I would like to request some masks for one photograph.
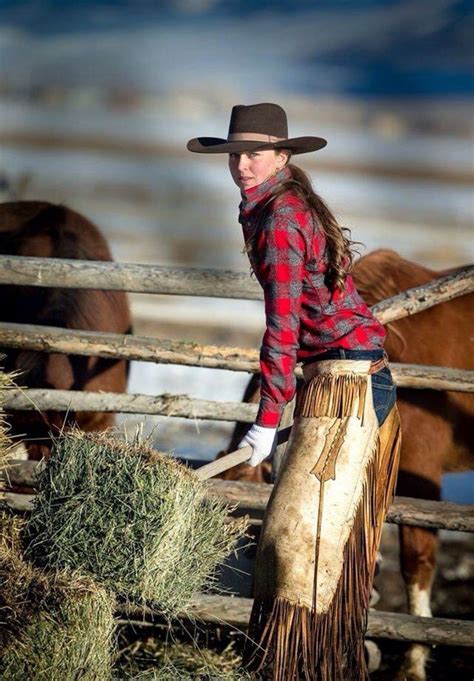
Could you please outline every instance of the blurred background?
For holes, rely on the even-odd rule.
[[[297,158],[341,221],[364,246],[362,253],[385,246],[437,270],[472,261],[474,248],[471,236],[473,151],[472,144],[472,34],[468,2],[444,0],[289,0],[253,2],[249,0],[17,0],[0,4],[0,187],[2,198],[44,199],[63,203],[85,214],[103,228],[117,261],[248,270],[237,213],[239,195],[228,174],[226,156],[194,156],[185,150],[186,140],[197,135],[226,136],[231,107],[237,103],[278,102],[287,110],[291,136],[316,134],[329,139],[325,150]],[[257,347],[264,328],[261,303],[224,300],[134,295],[132,299],[135,333],[236,346]],[[143,393],[183,393],[207,399],[239,400],[249,376],[243,373],[134,363],[129,391]],[[232,425],[146,418],[145,431],[152,432],[157,448],[209,459],[225,444]],[[139,419],[129,416],[123,421],[132,429]],[[465,493],[459,487],[454,496],[461,502]]]

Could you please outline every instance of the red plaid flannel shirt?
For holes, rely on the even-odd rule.
[[[241,203],[239,220],[242,224],[244,237],[247,247],[250,239],[255,238],[249,257],[253,270],[264,291],[266,326],[260,352],[261,382],[261,397],[256,424],[273,428],[278,425],[284,405],[293,397],[296,387],[294,371],[297,362],[334,348],[369,350],[381,348],[385,337],[384,328],[375,318],[355,288],[352,277],[347,275],[344,292],[335,291],[332,296],[324,281],[327,265],[325,236],[321,226],[315,222],[310,211],[299,197],[290,191],[275,199],[268,207],[266,218],[258,230],[261,208],[281,182],[290,178],[290,170],[286,168],[246,192]],[[253,255],[258,250],[258,259]]]

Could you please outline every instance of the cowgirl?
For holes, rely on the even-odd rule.
[[[260,350],[261,397],[256,421],[239,446],[252,445],[251,465],[255,466],[270,455],[283,408],[296,391],[295,364],[302,361],[305,384],[297,397],[296,416],[282,469],[267,510],[257,559],[256,594],[249,632],[259,645],[247,652],[248,668],[271,673],[273,679],[364,679],[367,674],[363,657],[363,634],[375,558],[384,514],[393,492],[399,446],[399,423],[395,405],[395,391],[383,348],[385,331],[357,292],[349,272],[352,263],[351,242],[323,200],[314,191],[305,172],[290,163],[291,156],[324,148],[326,141],[318,137],[289,138],[285,111],[274,103],[233,107],[227,140],[201,137],[188,141],[187,149],[199,153],[228,153],[231,176],[241,191],[240,220],[251,266],[264,292],[266,327]]]

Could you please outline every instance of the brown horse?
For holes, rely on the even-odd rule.
[[[439,500],[443,472],[474,470],[474,453],[472,447],[472,431],[474,412],[474,395],[466,393],[399,388],[398,399],[403,435],[397,494],[402,496]],[[474,366],[474,354],[471,341],[474,337],[473,295],[466,295],[387,325],[387,337],[385,347],[392,362],[433,365],[473,370]],[[393,251],[379,250],[360,259],[354,266],[353,275],[358,290],[369,305],[413,287],[424,284],[449,272],[436,272],[402,258]],[[406,584],[409,612],[414,615],[431,616],[430,593],[434,575],[437,535],[435,531],[414,527],[400,526],[401,569]],[[229,479],[258,482],[270,482],[271,463],[265,462],[256,469],[244,464],[227,472],[223,477]],[[412,646],[407,657],[406,679],[426,679],[424,668],[428,653],[427,647]],[[259,402],[259,376],[255,374],[251,379],[244,396],[244,401]],[[232,451],[250,426],[243,424],[237,424],[227,451]]]
[[[111,261],[112,257],[107,242],[97,227],[83,216],[64,206],[36,201],[20,201],[0,204],[0,254],[40,257]],[[10,285],[0,285],[0,321],[5,322],[44,325],[74,329],[131,333],[130,311],[126,294],[114,291],[84,290]],[[17,383],[23,387],[116,392],[125,392],[127,384],[128,362],[119,360],[77,356],[0,347],[0,354],[7,356],[0,362],[7,372],[18,372]],[[30,458],[40,458],[49,454],[52,434],[58,433],[63,426],[75,423],[81,428],[88,431],[102,430],[114,424],[113,414],[86,412],[69,413],[28,411],[7,413],[13,437],[24,439]]]

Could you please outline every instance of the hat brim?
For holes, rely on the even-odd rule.
[[[310,136],[302,137],[292,138],[272,143],[267,143],[263,144],[258,141],[229,141],[220,138],[206,137],[200,137],[189,140],[187,144],[187,149],[192,152],[197,153],[213,154],[222,153],[239,153],[250,151],[273,149],[288,149],[294,154],[299,154],[311,152],[321,149],[327,145],[327,141],[323,138]]]

